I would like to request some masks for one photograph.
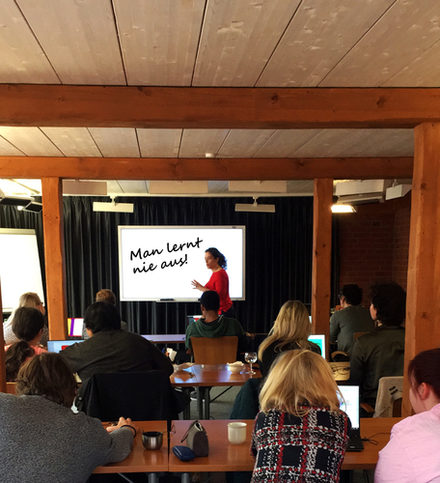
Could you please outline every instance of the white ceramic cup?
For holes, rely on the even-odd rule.
[[[247,424],[244,422],[232,422],[228,424],[228,441],[232,444],[243,444],[246,440]]]

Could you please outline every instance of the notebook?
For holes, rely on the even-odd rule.
[[[315,335],[310,335],[308,338],[309,341],[314,343],[318,345],[320,348],[322,357],[325,359],[326,358],[325,345],[325,335],[321,334],[322,335],[317,335],[313,334]]]
[[[48,351],[51,352],[55,352],[57,353],[63,350],[70,345],[80,342],[81,341],[75,340],[49,340],[47,343]]]
[[[339,389],[342,394],[343,400],[340,401],[340,409],[348,415],[351,423],[351,429],[349,433],[349,440],[347,446],[347,451],[362,451],[364,448],[360,433],[360,422],[359,409],[360,405],[359,392],[359,386],[351,385],[340,385]]]

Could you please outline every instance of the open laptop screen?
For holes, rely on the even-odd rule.
[[[57,353],[61,351],[68,346],[73,344],[76,343],[81,342],[77,340],[49,340],[47,343],[48,351],[51,352],[57,352]]]
[[[201,316],[203,315],[188,315],[186,316],[187,322],[187,326],[203,317]]]
[[[83,335],[84,319],[82,318],[68,318],[67,322],[68,326],[68,335],[72,337],[82,337]]]
[[[324,359],[326,358],[325,347],[325,335],[321,334],[322,335],[310,335],[308,338],[309,341],[314,343],[318,345],[319,346],[321,350],[321,354]]]
[[[340,402],[340,409],[346,413],[350,419],[351,423],[353,429],[358,429],[360,424],[359,417],[359,386],[351,385],[340,385],[339,389],[342,394],[343,398]]]

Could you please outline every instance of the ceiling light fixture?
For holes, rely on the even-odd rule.
[[[257,197],[253,197],[254,201],[254,202],[250,204],[240,203],[236,203],[235,206],[235,211],[238,212],[252,212],[271,213],[275,213],[275,205],[273,204],[258,204],[257,201]]]
[[[356,209],[353,205],[340,203],[336,203],[331,206],[331,209],[332,213],[338,214],[347,213],[356,213]]]
[[[93,202],[93,212],[110,212],[129,213],[133,213],[134,209],[134,203],[118,203],[115,201],[115,197],[112,197],[112,202]]]

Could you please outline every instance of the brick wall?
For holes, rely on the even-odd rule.
[[[364,303],[368,304],[369,287],[374,283],[392,280],[400,284],[406,289],[406,278],[408,254],[410,202],[410,193],[405,198],[374,204],[362,205],[357,208],[357,214],[339,215],[339,232],[340,286],[349,283],[356,283],[364,289]]]

